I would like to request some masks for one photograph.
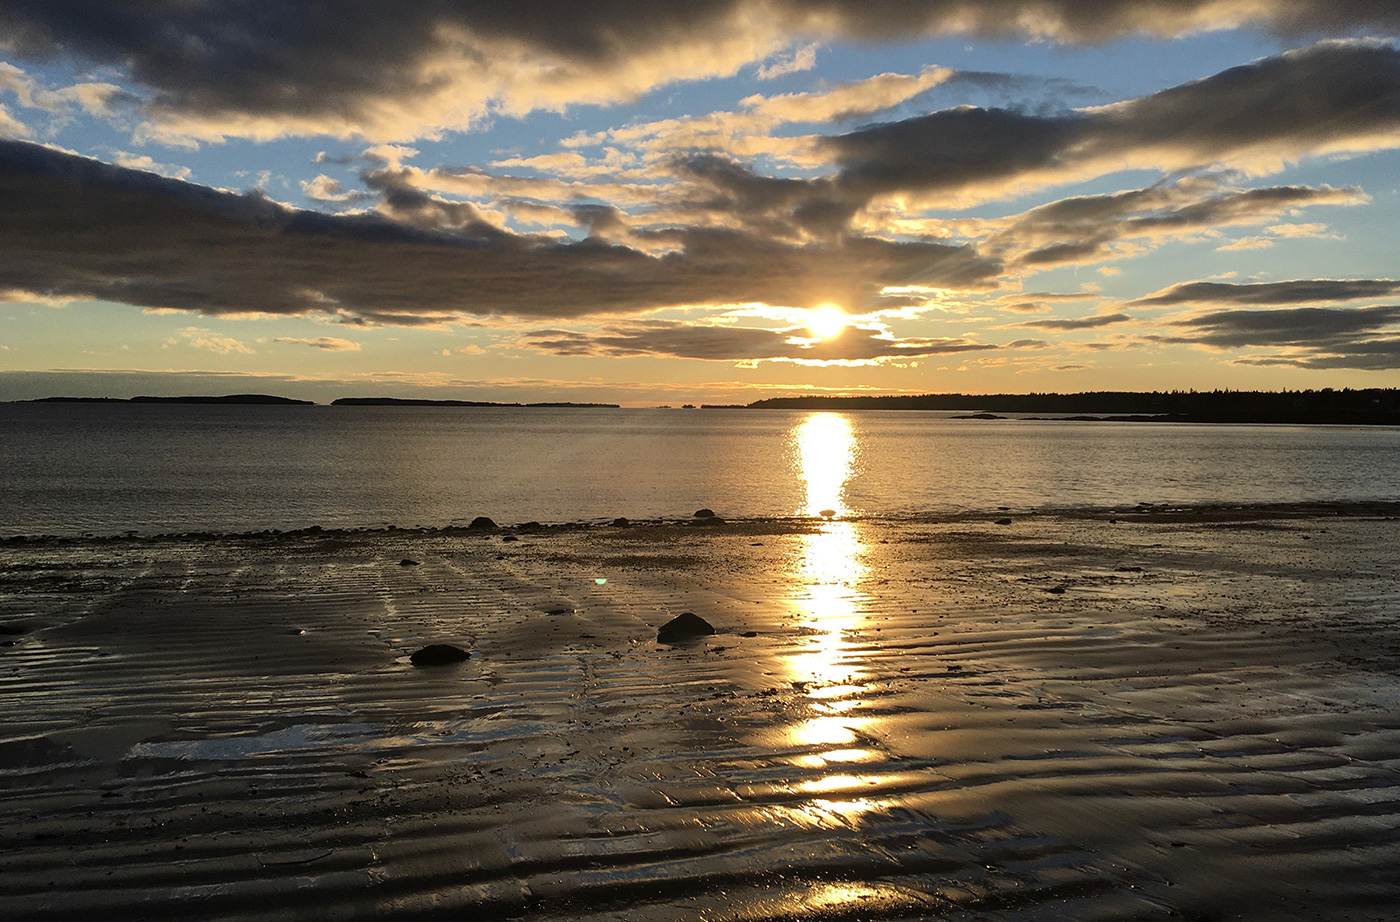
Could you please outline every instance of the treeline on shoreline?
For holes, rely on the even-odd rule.
[[[1000,413],[1047,414],[1061,418],[1162,422],[1400,425],[1400,389],[1326,389],[1277,392],[1228,390],[1145,392],[1117,391],[977,395],[956,393],[942,394],[868,396],[804,396],[761,399],[748,404],[702,405],[702,409],[761,409],[846,411],[867,410],[914,410],[956,412],[983,419]],[[33,403],[286,405],[313,406],[314,402],[263,394],[237,394],[224,396],[53,397],[18,402]],[[558,402],[510,403],[424,398],[350,397],[333,400],[331,406],[535,408],[583,408],[618,409],[619,404]]]
[[[817,410],[933,410],[978,413],[1030,413],[1092,415],[1105,414],[1105,418],[1125,418],[1170,422],[1229,422],[1400,425],[1400,389],[1332,389],[1271,392],[1220,390],[1207,391],[1042,393],[981,395],[943,394],[844,397],[812,396],[761,399],[745,406],[754,409]]]
[[[16,402],[26,403],[177,404],[253,405],[258,406],[282,405],[315,406],[315,402],[271,395],[239,394],[240,395],[204,396],[200,395],[161,397],[141,396],[130,398],[96,397],[48,397]],[[372,397],[368,398],[340,398],[331,402],[331,406],[404,406],[491,407],[514,408],[621,408],[618,404],[560,402],[518,403],[487,402],[443,399]]]

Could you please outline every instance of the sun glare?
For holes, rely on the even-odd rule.
[[[836,305],[827,304],[814,309],[809,312],[807,326],[816,337],[823,340],[832,338],[840,334],[847,325],[847,315]]]

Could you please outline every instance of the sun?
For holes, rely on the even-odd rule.
[[[848,323],[846,314],[837,305],[825,304],[808,312],[807,321],[807,327],[817,338],[823,340],[830,339],[840,334],[846,327]]]

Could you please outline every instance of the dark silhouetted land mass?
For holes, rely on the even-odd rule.
[[[489,402],[443,399],[402,398],[382,397],[353,397],[335,399],[331,406],[414,406],[484,407],[529,408],[619,408],[619,404],[562,402],[516,403]]]
[[[969,411],[968,419],[996,418],[996,413],[1020,413],[1073,414],[1069,418],[1090,421],[1400,425],[1400,389],[1324,389],[1275,392],[1243,391],[1100,392],[975,395],[959,394],[933,394],[914,396],[871,396],[849,397],[813,396],[764,399],[748,404],[749,408],[817,410],[918,410]]]
[[[138,396],[127,399],[123,398],[97,397],[49,397],[21,402],[38,403],[100,403],[223,404],[246,405],[314,405],[314,401],[300,400],[272,395],[250,394],[237,394],[217,396],[194,395],[182,396]]]

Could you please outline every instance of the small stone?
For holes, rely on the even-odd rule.
[[[610,522],[613,527],[625,528],[630,526],[630,521],[624,517],[619,517]]]
[[[416,667],[427,667],[449,665],[467,660],[471,654],[467,651],[449,644],[432,644],[410,654],[410,662]]]
[[[519,538],[513,535],[507,535],[502,538],[502,542],[515,542],[519,541]]]
[[[468,527],[471,530],[495,530],[498,526],[491,518],[484,516],[478,516],[472,520]]]
[[[405,558],[400,561],[400,567],[414,567],[420,565],[418,561],[409,558]]]
[[[672,643],[695,639],[699,637],[715,634],[715,629],[707,621],[691,612],[685,612],[663,625],[658,631],[658,641],[662,643]]]
[[[819,513],[823,517],[828,518],[833,518],[836,514],[836,509],[821,509]]]
[[[712,518],[716,517],[716,513],[712,510],[708,508],[701,508],[693,514],[693,518]]]
[[[1013,520],[1010,518],[1002,518],[995,521],[995,524],[1004,526],[1013,524]]]

